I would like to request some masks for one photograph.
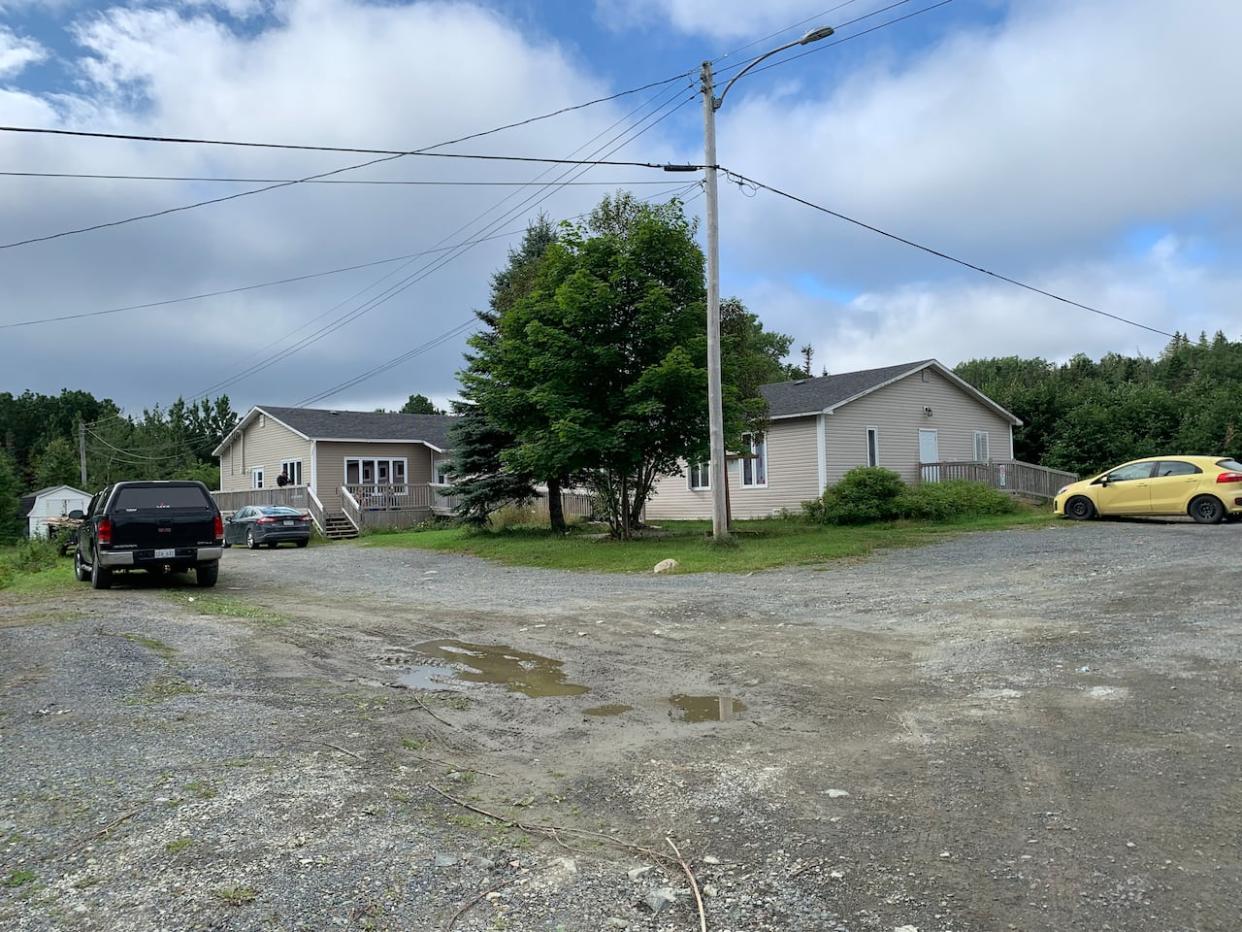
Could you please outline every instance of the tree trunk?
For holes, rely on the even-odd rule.
[[[547,482],[548,508],[551,529],[558,533],[565,533],[567,529],[564,517],[563,508],[561,478],[550,478]]]

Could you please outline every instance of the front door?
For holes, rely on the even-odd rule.
[[[1101,514],[1126,515],[1151,513],[1151,483],[1150,478],[1154,464],[1149,462],[1126,465],[1115,469],[1104,477],[1097,495],[1097,508]]]
[[[934,429],[919,429],[919,458],[920,464],[939,464],[940,460],[938,441],[938,431]],[[921,467],[921,480],[935,482],[940,480],[940,470],[938,466],[922,466]]]

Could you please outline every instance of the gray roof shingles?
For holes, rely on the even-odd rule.
[[[260,409],[292,428],[312,438],[355,440],[392,440],[421,441],[443,450],[449,449],[449,428],[458,419],[452,415],[403,414],[269,406],[263,405]]]
[[[922,360],[887,367],[770,384],[761,387],[761,392],[768,403],[770,417],[816,413],[880,385],[902,374],[926,365],[935,360]]]

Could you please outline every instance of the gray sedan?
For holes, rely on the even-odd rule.
[[[296,509],[278,506],[247,506],[239,510],[225,524],[225,546],[243,543],[252,550],[264,545],[274,548],[281,542],[293,542],[299,547],[306,547],[310,539],[311,527],[309,517]]]

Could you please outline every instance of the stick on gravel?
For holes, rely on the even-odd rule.
[[[693,872],[670,837],[666,836],[665,840],[673,851],[678,862],[688,879],[696,901],[700,925],[700,932],[709,932],[702,898]]]

